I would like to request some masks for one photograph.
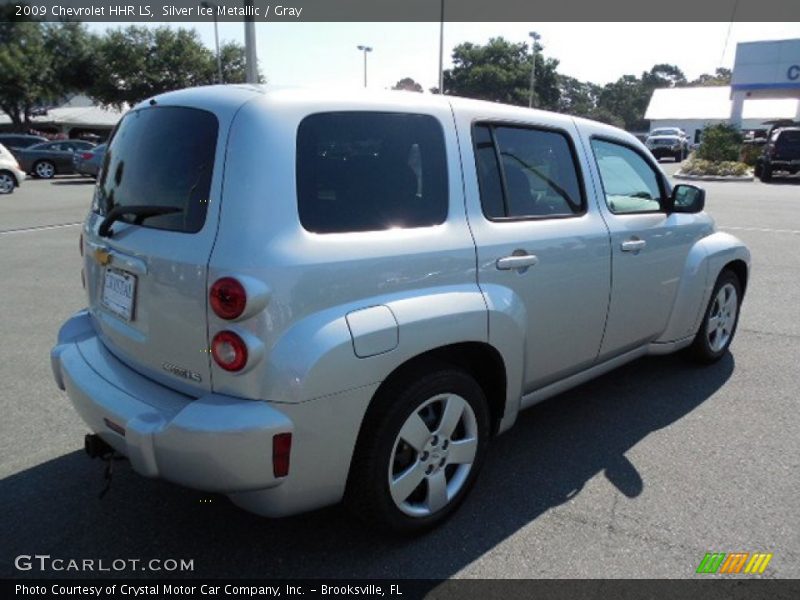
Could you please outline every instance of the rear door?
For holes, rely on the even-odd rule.
[[[461,132],[462,138],[472,138],[480,197],[469,210],[470,225],[477,245],[479,283],[486,294],[492,289],[509,291],[506,311],[518,302],[519,319],[525,324],[523,392],[527,393],[578,371],[595,361],[600,348],[610,292],[610,266],[608,232],[597,210],[590,207],[590,196],[583,183],[585,159],[578,150],[575,125],[569,118],[556,124],[530,122],[474,121]],[[501,329],[490,312],[490,336]]]
[[[190,107],[157,105],[132,111],[123,118],[107,148],[102,174],[97,183],[92,211],[84,228],[86,285],[93,322],[105,345],[120,359],[139,372],[185,393],[199,395],[210,388],[206,314],[207,264],[216,233],[218,205],[221,191],[225,125],[213,112]],[[101,226],[114,209],[122,213],[110,226],[110,235],[101,235]],[[142,207],[145,213],[152,207],[175,211],[167,214],[143,216]]]

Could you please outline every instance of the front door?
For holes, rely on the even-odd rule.
[[[689,214],[668,214],[666,210],[669,187],[661,172],[641,150],[625,141],[602,137],[590,137],[587,141],[596,162],[596,176],[605,201],[600,204],[611,234],[612,282],[611,303],[600,358],[606,358],[655,340],[666,328],[690,248],[702,234],[704,227],[701,219]]]

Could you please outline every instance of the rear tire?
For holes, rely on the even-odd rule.
[[[484,459],[490,431],[490,416],[487,401],[482,389],[470,375],[453,367],[442,365],[398,380],[381,390],[370,407],[362,425],[352,463],[345,498],[346,505],[355,516],[370,525],[402,534],[420,533],[441,523],[454,512],[472,488]]]
[[[719,276],[713,290],[699,330],[692,345],[689,349],[692,357],[698,362],[708,364],[718,361],[727,351],[734,337],[737,328],[742,298],[742,283],[734,272],[726,269]]]
[[[763,169],[761,162],[757,162],[754,167],[754,176],[760,179],[762,175]]]
[[[4,171],[0,171],[0,194],[11,194],[14,190],[17,184],[16,178],[14,176],[11,172],[3,170]]]
[[[761,166],[761,170],[759,178],[762,182],[767,183],[772,180],[772,169],[770,165],[766,164]]]

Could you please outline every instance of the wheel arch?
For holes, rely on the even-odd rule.
[[[367,409],[367,416],[375,405],[375,401],[385,390],[402,381],[427,373],[436,368],[449,366],[459,368],[474,377],[486,396],[492,421],[492,434],[495,434],[505,413],[506,405],[507,376],[505,362],[497,349],[485,342],[461,342],[438,347],[419,354],[398,365],[379,385]]]

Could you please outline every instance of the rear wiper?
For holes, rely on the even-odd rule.
[[[137,206],[118,206],[107,213],[98,230],[98,234],[102,237],[110,237],[113,233],[110,228],[112,224],[124,215],[131,215],[135,216],[133,223],[139,226],[146,218],[179,212],[185,210],[181,207],[149,205],[141,205]]]

